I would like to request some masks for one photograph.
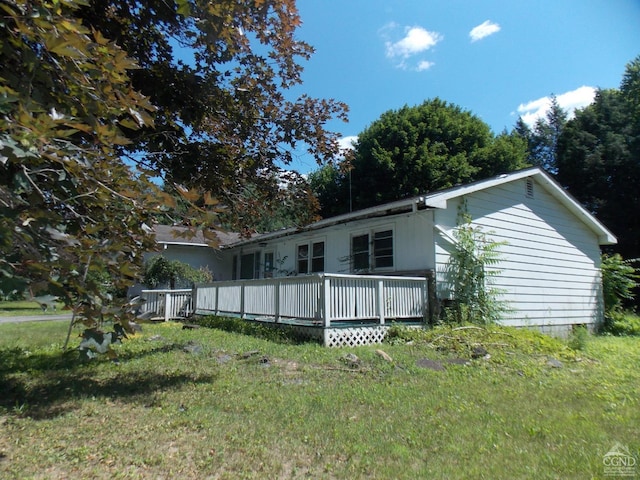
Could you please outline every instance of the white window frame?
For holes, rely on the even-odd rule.
[[[296,248],[295,252],[296,258],[296,271],[299,275],[314,273],[321,273],[326,271],[326,257],[327,245],[326,238],[322,237],[323,238],[315,238],[308,241],[296,244]],[[301,247],[307,247],[307,253],[306,262],[307,266],[306,271],[301,271],[300,266],[300,262],[301,258],[299,254]],[[314,245],[323,244],[322,256],[314,257]],[[322,262],[323,268],[320,270],[314,270],[314,260],[318,259],[322,257]]]
[[[396,242],[395,244],[396,232],[395,225],[391,225],[387,224],[371,228],[367,230],[361,230],[353,232],[350,237],[350,269],[352,273],[367,272],[386,272],[395,270],[396,262],[395,254],[396,252]],[[375,249],[376,235],[387,231],[391,232],[391,255],[386,257],[391,259],[391,266],[376,267],[376,253]],[[354,238],[367,236],[367,268],[356,268],[355,265]]]

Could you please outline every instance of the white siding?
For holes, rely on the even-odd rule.
[[[435,267],[434,258],[433,226],[431,211],[423,211],[354,221],[344,224],[330,226],[309,232],[304,232],[268,241],[263,245],[253,244],[226,250],[225,256],[237,255],[260,251],[263,259],[265,252],[273,252],[277,270],[275,276],[297,275],[297,246],[303,244],[309,244],[321,241],[325,242],[325,273],[350,273],[350,253],[352,236],[388,230],[393,230],[393,268],[374,269],[370,273],[378,274],[418,274]]]
[[[533,199],[526,196],[525,178],[474,193],[466,197],[467,209],[473,220],[492,240],[508,242],[500,250],[502,255],[501,272],[496,279],[496,286],[505,292],[502,298],[509,302],[509,306],[513,311],[506,315],[505,324],[520,326],[554,326],[591,323],[601,320],[600,249],[596,235],[535,182]],[[437,212],[437,221],[450,233],[457,214],[456,202],[450,201],[447,210]],[[438,235],[436,249],[439,277],[442,282],[442,271],[448,260],[447,242]],[[446,299],[447,292],[439,292]]]

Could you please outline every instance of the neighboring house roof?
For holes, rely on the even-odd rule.
[[[190,229],[188,227],[167,225],[154,225],[153,230],[155,234],[157,243],[167,245],[201,246],[206,247],[210,246],[204,236],[202,231],[196,230],[194,235],[189,234]],[[231,232],[215,231],[215,233],[218,238],[221,247],[237,242],[240,238],[239,234]]]
[[[311,231],[333,225],[342,224],[361,219],[372,218],[421,209],[446,209],[448,200],[525,178],[532,178],[538,183],[561,204],[567,208],[591,230],[596,234],[601,245],[609,245],[617,243],[616,237],[600,222],[543,170],[537,167],[532,167],[491,178],[435,192],[404,199],[320,220],[304,227],[286,229],[264,234],[256,235],[249,239],[242,239],[238,236],[238,241],[225,245],[231,247],[256,243],[304,232]]]

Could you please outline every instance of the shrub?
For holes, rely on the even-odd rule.
[[[571,349],[576,350],[584,350],[587,344],[589,336],[589,331],[585,325],[575,325],[569,337],[568,345]]]
[[[606,324],[606,333],[618,336],[640,336],[640,318],[638,315],[627,312],[613,312],[608,316]]]
[[[466,214],[464,205],[458,214],[458,228],[453,232],[456,241],[446,269],[447,281],[452,292],[454,298],[450,305],[444,309],[444,322],[487,324],[495,323],[508,308],[507,303],[498,299],[502,292],[493,286],[493,280],[501,271],[496,268],[500,261],[500,254],[499,249],[506,242],[497,242],[490,239],[480,228],[472,225],[470,216]]]
[[[612,254],[614,255],[603,254],[601,264],[603,288],[603,294],[606,314],[610,314],[621,310],[624,300],[633,300],[634,296],[633,290],[638,286],[637,280],[640,278],[632,264],[638,259],[624,260],[620,254]]]
[[[143,283],[151,288],[156,288],[160,285],[169,285],[170,289],[181,288],[189,288],[195,283],[211,282],[212,278],[211,272],[203,268],[197,269],[186,263],[176,260],[169,260],[160,255],[150,258],[145,267],[144,272]]]
[[[640,319],[635,315],[623,312],[624,302],[635,299],[633,290],[639,285],[637,281],[640,277],[632,264],[638,259],[624,260],[620,254],[609,255],[604,254],[601,263],[605,320],[602,329],[603,333],[610,333],[616,335],[640,335]]]

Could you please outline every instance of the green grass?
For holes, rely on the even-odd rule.
[[[46,312],[40,307],[38,303],[31,301],[5,301],[0,303],[0,317],[15,316],[47,315],[54,315],[67,313],[62,309],[64,305],[61,303],[56,303],[56,309],[48,308]]]
[[[217,329],[182,330],[176,323],[145,325],[142,333],[118,346],[119,365],[104,358],[81,365],[74,352],[61,353],[67,322],[0,324],[0,478],[176,478],[263,479],[267,478],[512,479],[586,479],[604,477],[602,458],[618,441],[637,455],[640,448],[640,338],[589,337],[579,353],[569,349],[564,343],[528,332],[505,329],[436,330],[407,343],[398,337],[390,344],[344,349],[327,349],[313,343],[294,343],[278,336],[268,339]],[[448,357],[465,357],[477,343],[485,346],[492,358],[472,360],[469,366],[443,363]],[[426,358],[442,362],[446,370],[436,371],[419,367],[417,361]],[[393,358],[393,364],[384,360],[375,350],[382,349]],[[344,359],[350,352],[360,359],[356,366]],[[550,367],[549,358],[561,360],[563,368]]]

